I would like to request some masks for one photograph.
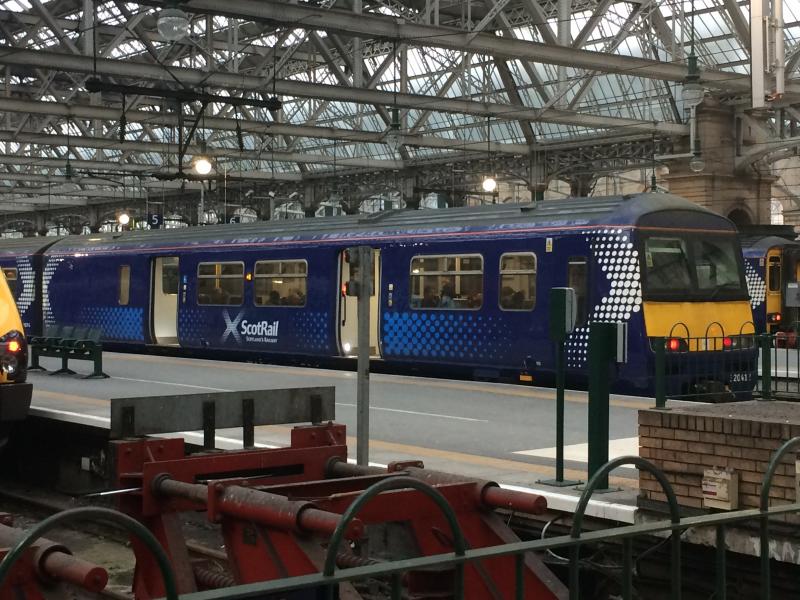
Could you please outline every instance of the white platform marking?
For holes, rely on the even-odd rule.
[[[423,412],[390,408],[374,406],[370,406],[370,410],[390,412],[415,415],[429,417],[435,417],[462,421],[488,423],[487,420],[435,413]],[[357,404],[349,403],[338,403],[337,401],[336,406],[350,407],[355,408]]]
[[[639,438],[636,437],[609,440],[609,460],[628,455],[639,456]],[[588,459],[588,443],[568,445],[564,446],[564,459],[579,462],[586,462]],[[514,454],[554,459],[556,456],[556,447],[517,451],[512,454]]]

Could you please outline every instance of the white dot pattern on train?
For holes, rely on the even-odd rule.
[[[23,316],[35,299],[35,276],[31,260],[30,258],[16,258],[18,274],[18,278],[22,288],[17,299],[17,304],[20,315]]]
[[[629,238],[629,233],[622,229],[607,229],[599,233],[587,235],[586,241],[589,242],[594,259],[593,263],[599,265],[610,283],[608,292],[588,315],[586,324],[575,329],[566,341],[567,366],[575,368],[585,366],[587,359],[589,328],[589,322],[628,322],[633,314],[640,312],[642,300],[638,252]]]
[[[746,281],[751,303],[751,307],[754,309],[756,308],[765,301],[766,293],[766,283],[754,268],[748,261],[745,261],[745,269]]]

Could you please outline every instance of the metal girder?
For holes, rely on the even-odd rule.
[[[495,63],[506,91],[510,99],[515,104],[522,106],[523,103],[512,74],[505,60],[495,59]],[[526,142],[530,145],[534,144],[536,140],[534,132],[530,122],[526,121],[520,121],[519,125],[525,138]]]
[[[132,150],[140,152],[158,152],[177,156],[179,152],[178,144],[128,141],[121,143],[116,139],[110,139],[84,136],[67,138],[63,135],[16,133],[0,130],[0,141],[12,141],[51,146],[66,146],[69,142],[74,149],[79,147],[116,150]],[[324,154],[310,154],[306,153],[274,151],[270,153],[270,158],[279,161],[313,164],[326,164],[334,162],[334,157]],[[397,170],[403,167],[403,161],[366,158],[336,158],[337,164],[344,166]],[[261,153],[254,151],[239,152],[236,148],[215,147],[206,149],[205,154],[211,157],[240,158],[254,160],[262,158]],[[185,152],[191,156],[202,152],[198,146],[189,146]]]
[[[614,0],[600,0],[595,8],[593,14],[572,42],[572,48],[581,48],[586,42],[595,29],[602,18],[606,13],[607,9]]]
[[[251,19],[370,37],[392,39],[413,44],[423,40],[424,45],[481,53],[504,58],[525,60],[664,80],[683,81],[687,74],[687,67],[682,64],[667,63],[640,58],[568,48],[551,43],[541,43],[503,38],[487,34],[479,34],[470,40],[470,31],[413,23],[402,23],[391,17],[374,14],[357,15],[336,9],[321,11],[310,6],[288,4],[271,0],[227,0],[224,4],[211,0],[190,0],[183,5],[186,10],[197,13],[210,13],[223,16]],[[731,90],[750,90],[749,76],[723,71],[705,70],[702,74],[705,85]],[[532,0],[524,0],[525,5],[535,9],[538,4]],[[148,5],[163,6],[161,2],[147,0]],[[793,85],[791,91],[800,93],[800,85]],[[533,19],[539,23],[547,23],[539,19]]]
[[[533,24],[539,32],[544,42],[551,45],[557,45],[557,41],[553,31],[548,23],[548,19],[541,6],[538,0],[521,0],[522,9],[529,14],[533,22]]]
[[[744,49],[749,51],[750,47],[750,28],[748,22],[744,17],[738,5],[738,0],[723,0],[725,9],[730,17],[734,30],[739,42]]]
[[[343,140],[348,142],[379,143],[383,138],[384,132],[369,132],[317,126],[297,125],[281,123],[239,120],[242,130],[253,134],[284,135]],[[19,100],[0,97],[0,111],[26,114],[49,115],[82,118],[100,118],[106,120],[118,120],[121,113],[117,109],[86,105],[69,105],[55,102]],[[425,134],[427,135],[404,135],[405,144],[423,147],[458,150],[485,150],[485,142],[466,143],[461,141]],[[137,123],[166,126],[174,125],[176,114],[128,110],[125,117],[129,123]],[[206,116],[205,123],[208,128],[235,132],[236,120]],[[525,144],[499,143],[493,145],[493,151],[505,154],[527,154],[528,148]]]
[[[630,13],[627,19],[613,39],[609,41],[606,47],[607,51],[612,52],[617,49],[622,42],[628,35],[628,27],[632,25],[639,16],[640,12],[640,5],[634,5],[631,9]],[[569,103],[567,108],[573,109],[581,102],[598,76],[597,72],[588,75],[581,84],[579,89]]]
[[[38,0],[31,0],[31,4],[35,11],[40,14],[40,15],[57,39],[68,49],[75,54],[80,54],[80,51],[77,47],[57,23],[46,7]]]
[[[92,172],[92,176],[96,177],[96,172],[108,171],[144,175],[159,173],[166,173],[172,170],[156,166],[133,163],[120,164],[115,162],[109,162],[71,159],[71,166],[77,170],[87,170]],[[64,159],[46,157],[26,156],[20,156],[13,154],[0,153],[0,163],[7,165],[17,165],[29,167],[38,167],[56,169],[65,169],[65,163]],[[251,179],[270,180],[300,181],[303,177],[298,173],[266,172],[259,170],[244,171],[238,169],[227,173],[228,180],[247,180]]]
[[[392,105],[396,96],[397,106],[414,109],[436,109],[442,111],[505,119],[550,122],[600,129],[621,128],[677,135],[687,135],[687,129],[684,125],[578,113],[552,108],[540,110],[499,103],[485,103],[459,99],[434,98],[415,94],[385,92],[377,90],[344,88],[337,86],[290,80],[276,81],[276,93],[283,95],[317,98],[359,103]],[[95,72],[95,61],[90,57],[75,56],[35,50],[22,50],[7,46],[0,46],[0,64],[64,70],[89,74]],[[218,72],[209,74],[186,68],[171,67],[169,73],[187,87],[200,85],[250,91],[264,89],[264,78]],[[96,63],[96,74],[117,77],[127,77],[157,81],[168,79],[162,66],[128,61],[98,59]]]
[[[745,152],[735,160],[735,171],[741,173],[746,172],[747,168],[771,154],[784,150],[800,147],[800,136],[790,137],[765,142],[752,149]]]

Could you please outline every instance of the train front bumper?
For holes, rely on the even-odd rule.
[[[27,417],[31,402],[32,394],[32,384],[28,383],[8,383],[0,385],[0,423],[18,421],[24,420]]]

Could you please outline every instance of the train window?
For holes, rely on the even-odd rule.
[[[411,285],[410,304],[412,308],[449,309],[478,309],[482,306],[483,294],[483,258],[479,255],[447,255],[443,256],[418,256],[411,259]]]
[[[284,260],[282,261],[260,261],[255,263],[254,284],[254,301],[257,306],[285,306],[300,307],[305,306],[307,295],[307,260]]]
[[[2,268],[3,273],[5,277],[9,288],[13,296],[16,296],[18,276],[17,269],[15,268]]]
[[[778,255],[769,257],[768,270],[768,287],[769,291],[780,291],[781,287],[781,259]]]
[[[739,266],[735,253],[731,252],[731,241],[726,238],[719,239],[712,236],[694,241],[694,258],[699,290],[737,289],[741,286]]]
[[[500,290],[499,305],[502,310],[531,310],[535,307],[536,287],[536,256],[532,253],[508,253],[502,255],[500,259]]]
[[[178,257],[164,257],[162,264],[162,293],[177,295],[179,287],[179,275],[178,271],[179,261]]]
[[[243,300],[244,284],[244,264],[240,262],[229,262],[225,263],[199,263],[198,269],[197,302],[202,305],[241,305]]]
[[[652,291],[678,291],[690,289],[692,284],[689,268],[689,264],[686,240],[676,237],[648,237],[645,244],[646,279],[648,289]]]
[[[580,326],[586,322],[587,316],[588,273],[587,259],[583,257],[570,257],[568,263],[567,286],[571,288],[575,291],[575,297],[577,305],[576,316],[576,326]]]
[[[130,265],[121,265],[119,269],[119,278],[118,301],[118,305],[129,305],[130,285]]]

